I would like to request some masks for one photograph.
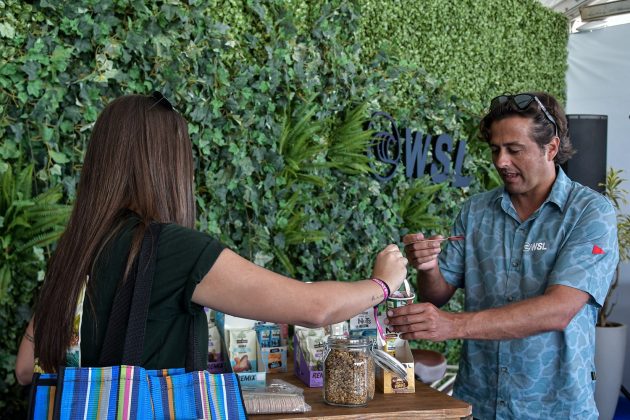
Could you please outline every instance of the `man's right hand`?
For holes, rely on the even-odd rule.
[[[441,241],[428,241],[427,239],[442,239],[443,237],[439,235],[434,236],[429,238],[425,238],[422,233],[417,233],[413,234],[407,234],[402,238],[405,246],[405,252],[411,266],[420,271],[430,271],[436,269],[438,266],[437,258],[441,250]]]

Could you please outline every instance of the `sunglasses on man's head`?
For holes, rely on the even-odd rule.
[[[490,104],[491,110],[497,106],[505,103],[511,101],[516,105],[519,110],[524,110],[530,105],[532,101],[536,101],[540,109],[548,120],[554,125],[556,136],[558,136],[558,127],[556,121],[539,99],[538,97],[532,94],[526,93],[523,93],[515,95],[501,95],[496,97],[492,99]]]
[[[174,110],[174,108],[172,105],[161,92],[157,91],[155,91],[151,94],[151,98],[155,100],[155,101],[151,106],[149,109],[151,109],[156,106],[160,105],[170,110]]]

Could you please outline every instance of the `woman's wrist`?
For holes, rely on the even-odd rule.
[[[380,286],[383,292],[383,301],[385,301],[391,294],[391,292],[388,284],[384,281],[379,278],[375,277],[372,277],[371,280]]]

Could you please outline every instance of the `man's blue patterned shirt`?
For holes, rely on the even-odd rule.
[[[439,265],[445,280],[454,286],[465,289],[465,310],[470,312],[499,307],[540,295],[551,285],[562,285],[575,288],[590,294],[590,300],[575,316],[564,331],[545,332],[521,339],[501,340],[465,340],[453,396],[472,403],[474,417],[482,419],[596,419],[598,415],[594,400],[595,372],[594,361],[595,327],[598,311],[603,303],[614,275],[618,260],[618,249],[615,211],[609,200],[602,195],[569,179],[558,166],[556,180],[546,201],[526,221],[521,222],[506,191],[501,187],[473,197],[465,203],[454,224],[453,235],[465,235],[465,241],[450,242],[440,256]]]

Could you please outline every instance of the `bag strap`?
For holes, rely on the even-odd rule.
[[[185,363],[186,372],[207,370],[208,366],[207,359],[207,354],[199,353],[199,339],[195,329],[196,321],[196,315],[193,315],[189,326],[188,339],[188,345]]]
[[[145,231],[140,252],[134,263],[126,280],[117,290],[111,310],[105,339],[99,360],[99,366],[109,366],[122,364],[133,365],[140,365],[143,349],[146,326],[146,322],[155,267],[158,241],[162,226],[161,224],[151,223]]]
[[[107,327],[106,334],[99,359],[98,366],[112,366],[120,364],[122,355],[120,350],[124,348],[124,341],[127,324],[129,317],[129,309],[131,305],[131,299],[133,295],[133,289],[138,263],[136,259],[125,281],[117,290],[110,314]]]
[[[123,355],[123,364],[132,365],[140,365],[143,351],[145,333],[152,286],[155,269],[157,253],[157,246],[162,227],[162,224],[151,223],[145,233],[143,240],[143,245],[140,252],[138,270],[132,304],[130,311],[124,350]]]

